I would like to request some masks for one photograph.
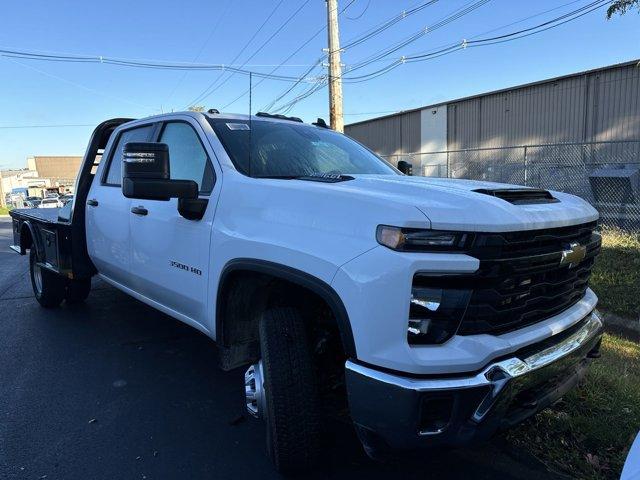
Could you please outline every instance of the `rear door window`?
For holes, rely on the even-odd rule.
[[[148,125],[140,127],[134,128],[121,132],[111,155],[111,159],[108,166],[108,171],[105,177],[103,177],[103,183],[112,186],[121,186],[122,176],[122,162],[124,145],[129,142],[145,142],[149,141],[153,131],[154,125]]]

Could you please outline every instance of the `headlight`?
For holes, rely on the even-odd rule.
[[[458,328],[468,304],[471,292],[470,290],[446,289],[417,286],[413,286],[411,294],[407,336],[408,343],[414,345],[439,344],[444,342],[454,335]]]
[[[468,241],[469,234],[462,232],[452,232],[422,229],[404,228],[382,225],[378,225],[376,233],[377,242],[393,250],[404,251],[440,251],[463,250]]]

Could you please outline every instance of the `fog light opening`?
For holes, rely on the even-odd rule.
[[[460,323],[468,302],[470,291],[428,287],[413,284],[411,291],[408,322],[407,327],[407,340],[410,345],[430,345],[443,343],[454,335]]]
[[[443,433],[449,425],[452,417],[454,400],[452,396],[448,395],[439,397],[428,397],[423,399],[420,412],[419,435],[423,436],[436,435]]]
[[[429,319],[409,319],[409,323],[408,332],[409,336],[416,335],[414,336],[425,335],[429,332],[429,326],[431,322]]]

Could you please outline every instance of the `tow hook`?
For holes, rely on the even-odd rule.
[[[592,359],[597,359],[601,357],[600,349],[601,343],[601,338],[591,351],[587,354],[587,358]]]

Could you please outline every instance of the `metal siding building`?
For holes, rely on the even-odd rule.
[[[348,134],[366,145],[373,150],[382,155],[394,155],[400,153],[419,151],[420,145],[420,135],[421,115],[419,110],[404,113],[404,114],[381,118],[373,122],[362,123],[353,125],[348,127]]]
[[[347,125],[344,131],[382,156],[396,156],[405,154],[474,148],[503,147],[522,145],[619,140],[640,140],[640,69],[637,61],[628,62],[447,102]],[[446,129],[436,127],[445,120]],[[432,115],[442,120],[430,121]]]

